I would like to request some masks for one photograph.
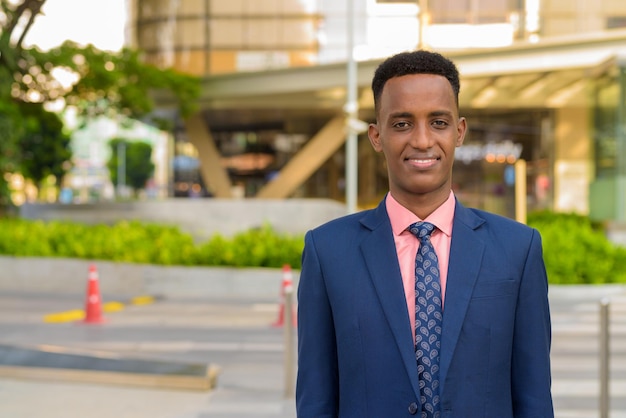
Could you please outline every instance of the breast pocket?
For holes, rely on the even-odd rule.
[[[472,296],[472,299],[487,298],[494,298],[513,295],[517,289],[517,281],[510,279],[505,278],[498,280],[494,280],[478,281],[475,286]]]

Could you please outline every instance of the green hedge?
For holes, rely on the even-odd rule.
[[[142,223],[135,221],[122,221],[112,225],[86,225],[77,223],[57,221],[46,222],[4,218],[0,220],[0,255],[80,258],[163,265],[192,265],[270,267],[280,267],[287,263],[294,268],[300,268],[300,259],[303,246],[303,237],[277,233],[268,226],[240,233],[228,239],[218,234],[204,243],[195,243],[191,235],[183,232],[177,227]]]
[[[190,234],[181,232],[177,227],[123,221],[113,225],[86,225],[78,223],[55,221],[45,222],[6,218],[0,218],[0,255],[80,258],[163,265],[194,265],[250,267],[280,267],[286,263],[298,270],[301,266],[301,254],[303,247],[303,235],[279,234],[269,226],[243,232],[228,238],[217,234],[205,242],[196,243]],[[550,283],[566,284],[626,283],[626,248],[613,245],[605,236],[602,225],[592,223],[587,217],[574,214],[556,214],[549,211],[528,214],[528,224],[538,229],[542,235],[546,267]]]
[[[537,212],[528,215],[528,224],[538,229],[542,236],[546,268],[550,282],[557,284],[588,284],[611,283],[626,283],[626,248],[615,245],[608,240],[601,225],[591,222],[587,217],[575,214],[558,214],[550,212]]]

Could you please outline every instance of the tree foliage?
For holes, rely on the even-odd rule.
[[[170,69],[160,69],[142,62],[140,52],[126,47],[117,52],[102,51],[91,45],[84,47],[68,40],[60,46],[44,52],[37,49],[29,50],[29,73],[36,72],[37,77],[21,76],[16,81],[16,92],[23,101],[33,96],[42,101],[53,101],[62,97],[67,105],[76,107],[81,115],[88,117],[104,115],[112,117],[119,115],[135,119],[144,119],[153,111],[155,106],[152,93],[162,89],[174,93],[181,116],[188,116],[195,108],[195,99],[199,93],[200,85],[197,78],[180,74]],[[69,89],[60,83],[58,77],[73,78],[77,80]]]
[[[141,189],[145,188],[147,180],[153,175],[155,166],[151,159],[152,155],[152,146],[146,142],[140,141],[130,141],[120,138],[114,138],[109,143],[111,150],[111,157],[107,163],[107,168],[109,169],[111,181],[118,185],[120,165],[123,164],[121,168],[124,172],[125,184],[133,188],[135,192]],[[123,158],[120,152],[123,148]]]
[[[70,136],[64,131],[62,122],[56,114],[46,111],[41,105],[29,103],[22,103],[20,107],[22,114],[24,131],[19,140],[19,147],[21,154],[21,171],[24,176],[31,179],[39,186],[50,174],[59,179],[63,177],[71,159]]]
[[[178,73],[170,69],[161,69],[143,62],[140,51],[128,48],[115,52],[100,50],[92,45],[82,46],[70,41],[46,51],[24,45],[24,40],[47,0],[0,0],[0,204],[7,203],[5,172],[19,172],[37,181],[46,171],[62,177],[69,155],[62,150],[67,137],[58,115],[44,110],[53,106],[58,111],[70,106],[76,109],[78,116],[85,120],[101,115],[163,123],[151,117],[155,108],[154,93],[164,91],[172,93],[182,118],[190,115],[195,109],[196,99],[200,92],[199,78]],[[45,162],[41,157],[51,149],[55,150]],[[44,167],[36,168],[38,163],[43,163]]]

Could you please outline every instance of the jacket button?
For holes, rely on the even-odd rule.
[[[412,415],[415,415],[418,411],[418,407],[416,403],[411,403],[408,408],[408,412]]]

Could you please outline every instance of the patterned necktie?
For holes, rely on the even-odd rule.
[[[430,235],[435,229],[434,225],[427,222],[418,222],[411,225],[408,230],[420,240],[420,245],[416,255],[415,266],[415,348],[418,371],[422,409],[422,418],[440,418],[439,377],[439,362],[441,342],[442,314],[442,303],[438,261],[434,248],[430,240]]]

